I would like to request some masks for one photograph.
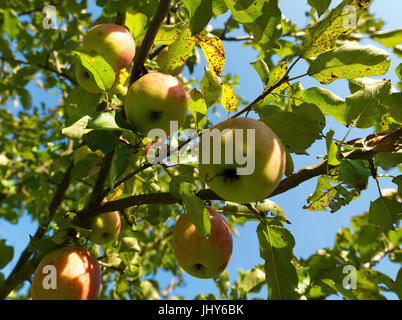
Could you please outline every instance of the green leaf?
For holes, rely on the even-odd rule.
[[[91,118],[88,116],[84,116],[68,127],[62,129],[62,134],[63,134],[69,138],[74,139],[81,139],[83,135],[91,131],[93,129],[86,129],[87,125]]]
[[[397,177],[393,178],[392,182],[396,184],[398,187],[398,191],[400,196],[402,196],[402,175],[398,175]]]
[[[402,81],[402,63],[400,64],[399,64],[397,68],[396,67],[395,72],[399,79]]]
[[[212,0],[183,0],[185,6],[190,12],[190,27],[193,35],[201,32],[208,23],[212,17],[213,12],[212,11]]]
[[[325,18],[314,25],[310,26],[306,31],[307,38],[304,44],[303,55],[304,58],[309,58],[317,56],[332,49],[337,38],[342,35],[346,35],[352,32],[357,24],[357,20],[360,15],[370,4],[371,0],[364,2],[360,0],[343,0],[336,8],[332,9],[330,13]],[[350,7],[354,9],[355,13],[350,10]]]
[[[118,179],[125,171],[128,167],[130,163],[130,160],[132,153],[131,151],[126,145],[120,144],[116,147],[112,165],[115,175],[115,179]]]
[[[308,3],[309,5],[317,10],[319,16],[321,16],[328,8],[331,2],[331,0],[308,0]]]
[[[125,16],[125,27],[127,27],[134,40],[136,47],[140,46],[145,35],[147,28],[147,20],[148,20],[146,15],[142,13],[134,11],[130,9],[126,11]]]
[[[386,73],[390,65],[387,52],[371,45],[345,44],[345,45],[320,55],[311,64],[308,70],[308,74],[314,77],[322,84],[328,84],[337,79],[349,79],[360,78],[363,76],[380,76]]]
[[[117,111],[112,111],[108,112],[100,112],[93,117],[93,118],[88,124],[87,128],[95,129],[100,130],[110,130],[114,131],[116,130],[123,131],[132,132],[132,130],[130,126],[121,119],[116,112]]]
[[[113,85],[115,81],[115,74],[113,68],[107,63],[103,57],[92,51],[90,52],[84,51],[80,52],[75,50],[74,53],[78,55],[81,64],[92,76],[98,87],[103,90],[108,91]]]
[[[101,96],[100,92],[99,94],[90,93],[78,86],[73,89],[73,90],[69,92],[68,96],[64,103],[65,107],[65,111],[67,116],[66,125],[68,126],[85,116],[92,116],[96,112]]]
[[[340,150],[337,144],[335,144],[333,140],[332,141],[335,132],[331,129],[327,134],[326,136],[327,154],[328,164],[332,166],[336,166],[340,164],[340,160],[338,159],[340,151]]]
[[[270,106],[257,108],[257,111],[262,121],[268,125],[278,136],[289,153],[290,152],[300,154],[305,153],[305,150],[311,146],[315,140],[320,139],[320,133],[325,125],[325,118],[320,109],[312,104],[303,103],[293,109],[293,112],[281,111],[278,108]],[[286,122],[286,126],[282,125]]]
[[[294,102],[297,104],[301,104],[300,100],[307,103],[311,103],[317,106],[323,113],[332,117],[341,123],[346,125],[346,105],[345,101],[330,91],[323,88],[317,87],[314,87],[304,90],[297,91],[292,97],[295,97]]]
[[[338,170],[339,170],[340,175],[339,179],[345,182],[349,186],[360,191],[361,190],[366,189],[368,183],[368,179],[371,175],[369,170],[365,167],[363,161],[359,160],[353,160],[343,159],[340,166]]]
[[[118,139],[115,134],[109,131],[101,130],[93,130],[81,136],[83,140],[90,149],[94,152],[97,150],[101,150],[105,154],[115,149],[115,147],[119,144]]]
[[[182,66],[186,61],[192,54],[195,46],[197,42],[195,38],[193,37],[189,28],[184,28],[180,34],[172,44],[168,48],[168,54],[169,60],[168,58],[169,63],[165,67],[165,73],[173,72]]]
[[[259,60],[250,63],[254,69],[255,69],[263,83],[264,87],[265,88],[268,83],[269,79],[269,69],[267,65],[264,60],[260,59],[257,59]]]
[[[296,290],[298,283],[298,278],[296,270],[291,261],[293,254],[293,248],[295,243],[293,237],[289,231],[279,224],[261,222],[257,228],[257,233],[259,241],[260,251],[260,255],[265,261],[265,271],[268,290],[268,298],[271,300],[283,300],[298,299],[299,295]]]
[[[218,101],[219,98],[221,94],[222,88],[222,82],[221,78],[212,73],[211,71],[205,68],[203,79],[200,82],[200,88],[205,100],[207,107],[209,107]]]
[[[202,93],[198,91],[198,90],[194,88],[190,93],[189,104],[189,108],[195,120],[196,125],[202,118],[204,118],[207,113],[207,106],[203,97]]]
[[[84,159],[77,162],[74,166],[71,173],[71,180],[78,179],[89,176],[96,168],[99,164],[100,165],[98,156],[94,155],[89,155]]]
[[[8,263],[12,260],[14,253],[14,248],[11,246],[6,245],[6,240],[2,239],[1,241],[0,239],[0,269],[2,269],[7,266]]]
[[[383,104],[387,106],[390,114],[395,121],[399,123],[402,123],[402,92],[397,92],[399,93],[393,93],[389,95],[383,100]]]
[[[281,34],[281,12],[278,6],[278,0],[257,0],[253,1],[247,0],[224,0],[226,5],[231,11],[235,20],[242,24],[252,32],[255,41],[258,42],[263,50],[268,50],[272,48],[279,48],[277,41]]]
[[[195,225],[197,232],[201,238],[208,238],[211,232],[210,216],[209,213],[205,207],[203,201],[198,197],[194,193],[193,188],[193,184],[185,182],[181,182],[179,188],[179,192],[182,199],[183,199],[184,213],[189,221]]]
[[[364,77],[366,78],[358,78],[349,80],[349,88],[352,94],[356,93],[358,91],[363,90],[368,91],[375,95],[376,95],[376,99],[381,101],[391,94],[391,81],[384,79],[375,79]]]
[[[373,224],[377,225],[387,230],[392,229],[394,223],[401,219],[402,215],[402,204],[394,200],[391,200],[387,198],[382,197],[370,203],[369,214],[369,222]]]
[[[213,14],[216,15],[221,15],[227,12],[228,10],[228,9],[224,1],[225,0],[212,0],[212,6]]]
[[[286,215],[280,206],[274,202],[270,200],[266,199],[267,200],[260,201],[255,204],[255,207],[258,211],[267,215],[270,214],[270,216],[277,219],[282,222],[290,223],[287,218]],[[233,215],[237,217],[243,217],[249,220],[259,220],[255,213],[248,208],[247,206],[237,203],[226,201],[222,212],[226,215]]]
[[[18,17],[15,13],[14,10],[7,8],[3,10],[3,29],[8,35],[11,40],[15,40],[18,35],[20,30]]]
[[[346,301],[347,300],[359,300],[353,293],[352,291],[344,288],[341,284],[337,283],[336,283],[331,279],[322,279],[321,281],[330,287],[334,290],[342,294]]]
[[[55,243],[51,238],[45,237],[47,238],[43,238],[36,242],[34,246],[35,250],[43,253],[47,253],[61,247],[61,245],[57,243]]]
[[[402,43],[402,28],[386,31],[378,31],[372,34],[371,35],[370,37],[374,40],[381,43],[382,44],[386,47],[393,47],[397,45]]]
[[[376,163],[382,168],[385,170],[389,170],[402,163],[402,153],[391,153],[381,152],[376,154],[374,158]]]
[[[265,282],[265,273],[261,270],[257,268],[252,268],[244,273],[238,283],[238,288],[246,293],[248,293],[261,284]]]

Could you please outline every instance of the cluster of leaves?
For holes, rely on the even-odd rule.
[[[191,165],[165,166],[147,166],[145,157],[148,140],[130,127],[124,120],[123,96],[109,94],[115,74],[100,58],[79,49],[84,29],[100,23],[112,23],[120,16],[139,48],[157,9],[158,1],[97,0],[97,5],[102,8],[102,15],[95,20],[86,10],[87,2],[55,1],[58,29],[45,31],[42,24],[45,1],[36,0],[31,2],[6,1],[0,10],[0,78],[0,105],[22,105],[19,113],[0,108],[0,218],[16,224],[26,212],[48,232],[44,237],[30,239],[29,251],[36,254],[46,252],[64,243],[68,231],[73,228],[77,235],[72,241],[88,246],[103,267],[101,299],[155,299],[172,297],[176,288],[184,279],[172,252],[171,237],[175,219],[184,212],[195,225],[201,236],[208,237],[210,229],[205,203],[196,193],[201,187],[195,167]],[[326,139],[325,173],[320,174],[316,189],[307,199],[306,209],[337,211],[358,197],[367,187],[369,178],[378,179],[375,172],[378,166],[386,170],[401,166],[402,94],[392,89],[391,81],[367,78],[386,74],[390,66],[387,52],[375,46],[359,44],[363,34],[401,56],[401,30],[381,31],[383,23],[367,11],[372,0],[345,0],[329,11],[331,1],[309,0],[311,24],[302,30],[281,14],[277,0],[185,0],[172,2],[168,17],[156,34],[149,58],[163,46],[169,46],[167,70],[174,70],[185,62],[191,75],[202,51],[207,63],[202,80],[179,78],[189,95],[190,115],[179,133],[188,128],[201,130],[210,126],[209,115],[223,109],[230,114],[245,103],[235,92],[238,78],[224,73],[225,59],[224,40],[243,41],[258,52],[258,59],[250,64],[262,80],[263,93],[238,114],[254,111],[280,138],[287,151],[286,177],[298,179],[299,174],[293,172],[293,158],[305,154],[314,143]],[[226,215],[232,230],[250,220],[259,221],[257,232],[261,257],[264,263],[246,271],[239,270],[239,277],[231,286],[227,272],[214,280],[223,299],[245,299],[267,287],[269,299],[321,299],[338,292],[346,299],[382,299],[381,291],[393,291],[401,298],[401,271],[394,280],[372,268],[387,254],[392,262],[401,263],[401,204],[397,197],[387,198],[383,195],[370,204],[369,212],[352,219],[353,231],[346,227],[337,234],[334,247],[321,250],[305,260],[296,258],[293,253],[296,240],[285,226],[288,221],[280,206],[268,200],[251,205],[216,202],[212,206]],[[119,187],[118,194],[108,201],[149,194],[162,197],[168,193],[183,205],[159,202],[121,209],[123,225],[121,234],[116,241],[101,247],[86,243],[86,230],[75,224],[76,213],[87,207],[105,155],[114,152],[104,188],[111,191]],[[336,141],[332,129],[324,133],[328,116],[350,128],[373,128],[378,135],[362,141]],[[104,93],[92,94],[77,86],[71,66],[78,61],[90,72]],[[321,86],[303,88],[302,83],[293,81],[308,75],[324,86],[340,79],[349,79],[350,96],[342,98]],[[33,106],[29,86],[33,83],[42,89],[57,91],[60,101],[58,107]],[[357,288],[349,290],[343,286],[344,266],[353,266],[357,273]],[[0,270],[13,258],[13,247],[0,239]],[[160,288],[154,278],[160,269],[172,272],[172,281],[168,288]],[[290,73],[295,63],[302,58],[309,64],[305,74],[291,78]],[[221,30],[208,25],[211,20],[229,11],[231,15]],[[66,179],[68,183],[59,208],[54,208],[53,203]],[[132,64],[120,76],[121,85],[128,86]],[[156,59],[148,58],[144,66],[151,70],[157,67]],[[77,154],[84,145],[90,147],[88,154],[77,159]],[[230,32],[244,30],[245,37],[229,37]],[[401,175],[393,179],[401,195]],[[214,295],[199,294],[195,299],[215,299]],[[402,63],[394,70],[402,82]],[[0,291],[6,280],[0,272]],[[401,81],[394,86],[402,89]]]

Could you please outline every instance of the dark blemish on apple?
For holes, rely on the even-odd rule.
[[[163,111],[151,111],[150,114],[150,120],[152,121],[156,121],[160,119],[162,114],[163,114]]]
[[[241,178],[237,175],[237,171],[236,168],[229,168],[231,169],[227,169],[220,175],[224,177],[223,180],[225,183],[229,181],[230,182],[240,179]]]
[[[194,264],[195,269],[199,271],[201,271],[205,268],[204,267],[202,264],[198,263],[195,263],[197,264]]]
[[[106,238],[110,236],[111,235],[107,232],[104,232],[102,235],[103,238]]]

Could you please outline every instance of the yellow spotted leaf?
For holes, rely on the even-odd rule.
[[[199,45],[203,51],[208,64],[209,68],[215,75],[220,76],[225,64],[225,54],[224,47],[220,39],[216,35],[208,34],[205,30],[199,34],[195,36],[197,40]]]
[[[229,112],[237,109],[239,102],[238,103],[238,98],[233,88],[226,84],[222,84],[222,90],[221,103],[225,110]]]

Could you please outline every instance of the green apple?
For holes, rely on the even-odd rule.
[[[188,104],[186,92],[178,80],[173,76],[161,73],[150,73],[145,75],[133,83],[129,88],[125,100],[124,108],[129,124],[146,136],[151,129],[161,129],[165,131],[168,136],[174,133],[170,128],[170,121],[177,121],[179,129],[183,125],[188,111]]]
[[[113,212],[109,212],[101,214],[92,219],[90,226],[91,231],[88,236],[88,239],[92,242],[96,244],[104,244],[109,242],[115,239],[119,235],[121,227],[121,221],[120,217],[119,212],[115,211]]]
[[[121,26],[113,24],[99,24],[89,30],[84,39],[83,47],[87,50],[93,50],[103,57],[110,65],[114,71],[118,71],[128,66],[134,58],[135,52],[135,43],[129,31]]]
[[[186,272],[195,277],[203,279],[217,277],[224,271],[228,264],[232,255],[233,243],[231,232],[226,222],[219,213],[207,207],[210,215],[211,233],[207,239],[201,238],[197,232],[195,226],[186,218],[184,214],[180,216],[175,225],[173,236],[173,250],[178,263]]]
[[[167,72],[167,68],[166,68],[169,62],[169,60],[168,47],[164,47],[159,53],[157,56],[156,61],[157,62],[159,67],[159,71],[162,73],[166,73],[172,75],[172,76],[176,76],[182,72],[185,66],[185,63],[178,67],[172,71]]]
[[[272,130],[261,121],[248,118],[233,118],[220,123],[213,127],[221,135],[215,136],[206,134],[201,136],[199,158],[199,171],[201,180],[209,186],[214,192],[225,200],[236,202],[249,202],[262,200],[269,196],[278,185],[284,173],[286,165],[286,154],[281,142]],[[247,160],[236,157],[236,153],[242,154]],[[241,134],[236,136],[236,131]],[[228,159],[227,154],[232,157]],[[251,137],[255,136],[253,141]],[[248,135],[250,133],[250,140]]]
[[[99,266],[96,259],[86,249],[79,247],[65,247],[49,252],[41,261],[34,274],[31,290],[33,300],[93,300],[97,299],[99,293],[101,282],[101,275]]]

